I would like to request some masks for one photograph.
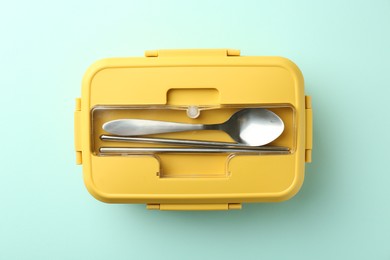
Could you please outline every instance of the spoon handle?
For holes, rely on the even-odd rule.
[[[111,134],[126,136],[133,136],[155,134],[175,132],[189,131],[196,130],[215,129],[214,125],[192,124],[181,123],[161,121],[154,120],[132,119],[119,119],[117,120],[110,121],[103,124],[103,129],[107,132]]]

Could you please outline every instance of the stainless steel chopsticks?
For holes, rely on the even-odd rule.
[[[142,147],[143,148],[135,147],[101,147],[99,150],[102,155],[106,154],[109,155],[115,154],[119,155],[134,154],[142,154],[165,153],[236,153],[255,154],[259,155],[260,154],[290,154],[289,150],[261,150],[251,149],[229,148],[188,148],[166,147],[150,147],[146,148]]]
[[[246,149],[244,150],[267,151],[289,151],[289,147],[275,146],[249,146],[241,144],[235,143],[224,142],[210,141],[205,141],[182,139],[156,138],[148,137],[135,137],[121,136],[103,135],[99,138],[104,141],[124,142],[147,143],[166,144],[170,145],[189,146],[193,146],[207,148],[219,148],[217,149],[226,148],[230,149],[235,148],[241,150]]]

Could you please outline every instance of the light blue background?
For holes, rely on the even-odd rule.
[[[1,207],[0,218],[0,259],[327,259],[390,259],[390,137],[389,103],[390,99],[390,1],[226,1],[1,1],[0,20],[1,155],[0,182]],[[147,211],[144,205],[109,205],[94,200],[85,189],[80,166],[76,166],[73,148],[73,120],[74,98],[80,96],[81,79],[86,68],[96,60],[107,57],[142,56],[144,50],[165,48],[239,48],[243,55],[275,55],[289,57],[300,67],[305,77],[306,93],[313,97],[315,139],[312,164],[307,165],[305,184],[299,194],[287,202],[272,204],[246,204],[241,211],[221,212],[169,212]]]

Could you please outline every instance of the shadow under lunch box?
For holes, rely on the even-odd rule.
[[[287,59],[279,57],[258,57],[240,56],[240,51],[227,49],[207,50],[168,50],[146,51],[145,57],[133,58],[112,58],[98,61],[87,70],[82,83],[82,96],[76,100],[75,123],[75,147],[77,164],[82,164],[84,180],[87,189],[96,199],[110,203],[146,203],[148,209],[173,210],[217,210],[240,209],[243,202],[275,202],[289,199],[299,191],[304,179],[305,162],[311,162],[312,138],[312,114],[310,97],[304,95],[304,83],[302,74],[296,65]],[[136,127],[124,127],[125,135],[104,126],[132,119],[151,120],[192,124],[217,124],[225,122],[235,113],[248,110],[261,111],[279,118],[284,130],[275,140],[263,146],[244,148],[233,146],[237,144],[226,131],[212,129],[152,134],[125,134]],[[163,143],[158,141],[203,140],[207,145],[175,144]],[[146,123],[136,131],[148,131],[154,127]],[[219,145],[207,146],[216,142],[229,142],[232,146]],[[248,118],[240,118],[240,124],[247,122]],[[270,120],[271,127],[278,120]],[[260,130],[255,136],[263,137]]]

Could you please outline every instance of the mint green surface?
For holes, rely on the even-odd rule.
[[[0,227],[0,259],[229,259],[390,259],[390,115],[390,1],[226,1],[2,1],[0,8],[1,142],[0,194],[1,198]],[[307,166],[305,182],[299,194],[289,201],[272,204],[245,204],[241,211],[219,212],[169,212],[147,211],[144,205],[109,205],[97,201],[89,195],[83,184],[81,166],[76,166],[73,148],[73,121],[74,99],[80,95],[81,78],[87,67],[96,60],[107,57],[142,56],[144,50],[164,48],[236,48],[242,50],[242,55],[276,55],[288,57],[300,67],[305,77],[306,93],[313,96],[314,126],[314,140],[313,163]]]

